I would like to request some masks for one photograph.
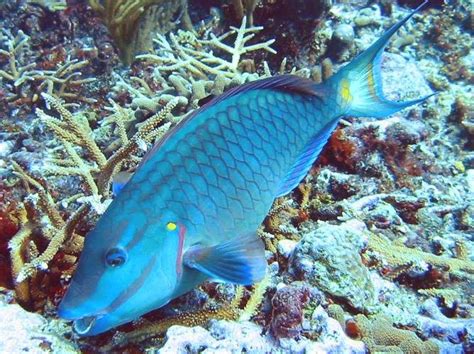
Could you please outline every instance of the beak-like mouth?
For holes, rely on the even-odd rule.
[[[89,316],[74,320],[73,324],[73,328],[76,333],[80,335],[85,335],[89,332],[96,322],[101,316]]]

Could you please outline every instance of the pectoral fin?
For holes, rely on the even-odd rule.
[[[113,176],[112,183],[112,192],[114,196],[117,196],[128,182],[132,176],[132,173],[124,171],[120,172],[119,172]]]
[[[194,268],[208,275],[212,278],[219,279],[228,282],[245,285],[249,285],[259,281],[264,278],[267,264],[264,249],[263,243],[255,233],[242,237],[236,237],[231,240],[211,247],[193,246],[184,254],[184,264],[189,267]]]

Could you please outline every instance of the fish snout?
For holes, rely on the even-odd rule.
[[[57,312],[58,316],[63,319],[73,321],[73,328],[74,332],[81,336],[89,336],[94,335],[102,331],[97,331],[96,325],[99,320],[103,318],[105,314],[87,314],[79,308],[69,307],[63,301],[59,306]]]

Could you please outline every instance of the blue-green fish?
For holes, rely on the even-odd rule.
[[[345,116],[367,116],[382,118],[426,99],[395,103],[384,98],[381,85],[380,63],[383,50],[391,36],[419,9],[390,29],[367,50],[322,85],[289,74],[252,82],[230,90],[209,102],[181,122],[148,153],[129,182],[122,189],[88,236],[76,271],[58,311],[60,317],[73,320],[76,332],[85,336],[96,335],[163,306],[176,297],[189,291],[208,279],[248,285],[264,278],[267,265],[263,245],[256,232],[276,198],[292,191],[306,175],[341,118]]]

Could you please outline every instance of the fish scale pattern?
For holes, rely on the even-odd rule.
[[[185,124],[139,169],[129,184],[140,184],[140,188],[127,188],[128,192],[118,196],[127,201],[123,206],[130,207],[134,199],[138,204],[151,203],[158,219],[159,214],[171,210],[192,234],[203,236],[214,241],[237,236],[256,230],[268,212],[282,181],[310,138],[326,123],[320,115],[320,102],[315,102],[314,96],[297,94],[285,91],[262,89],[236,95],[207,108]]]

